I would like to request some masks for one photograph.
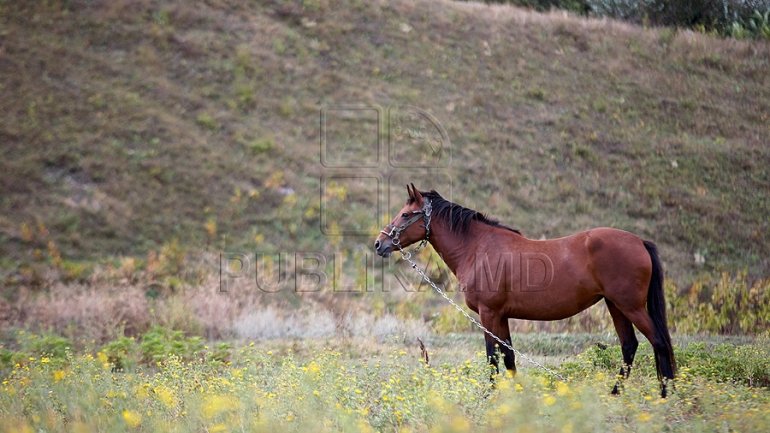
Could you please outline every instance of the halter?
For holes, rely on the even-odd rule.
[[[412,215],[403,223],[397,226],[389,224],[380,232],[391,238],[393,245],[400,249],[401,249],[399,237],[401,233],[414,223],[420,219],[423,219],[426,231],[425,237],[421,240],[418,249],[423,247],[428,242],[430,233],[430,225],[432,208],[430,200],[425,199],[422,209],[410,212]]]

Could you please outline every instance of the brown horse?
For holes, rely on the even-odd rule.
[[[412,185],[407,187],[409,196],[405,206],[374,241],[376,253],[386,258],[396,249],[421,241],[429,241],[458,279],[469,308],[479,314],[482,324],[499,338],[510,344],[509,318],[532,320],[558,320],[570,317],[604,299],[610,313],[621,344],[624,364],[620,371],[622,378],[628,377],[638,345],[634,325],[649,340],[654,350],[657,373],[661,383],[661,396],[666,397],[666,382],[674,378],[676,367],[671,341],[666,321],[662,268],[655,245],[628,232],[611,228],[596,228],[553,240],[530,240],[518,231],[488,218],[482,214],[444,199],[436,191],[420,192]],[[487,354],[491,364],[497,368],[496,341],[485,334]],[[515,372],[514,354],[510,349],[500,348],[506,368]],[[618,393],[619,381],[611,392]]]

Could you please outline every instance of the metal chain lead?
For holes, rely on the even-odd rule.
[[[451,298],[446,293],[446,292],[433,282],[418,265],[415,261],[411,259],[412,253],[417,251],[425,245],[422,243],[412,252],[404,250],[400,244],[396,244],[404,259],[409,262],[413,269],[440,295],[477,327],[490,336],[504,347],[510,350],[519,357],[563,381],[567,381],[564,377],[555,371],[534,360],[516,349],[510,344],[498,337],[469,314]]]

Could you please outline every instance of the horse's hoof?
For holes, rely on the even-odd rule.
[[[612,395],[619,395],[620,393],[619,388],[617,384],[615,384],[611,392]]]

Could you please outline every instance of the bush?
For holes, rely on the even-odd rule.
[[[710,347],[703,343],[694,343],[689,345],[683,350],[677,353],[680,364],[688,374],[706,377],[723,382],[734,382],[752,386],[770,386],[770,351],[765,340],[764,344],[737,346],[729,344],[721,344],[714,347]]]
[[[770,7],[762,13],[760,10],[755,10],[751,16],[747,18],[737,18],[727,29],[727,33],[736,38],[744,38],[749,37],[770,39]]]
[[[703,279],[694,282],[688,290],[681,292],[672,284],[666,284],[666,298],[668,303],[669,320],[674,330],[679,333],[761,334],[770,330],[770,279],[759,279],[752,284],[748,282],[746,272],[732,276],[725,272],[717,280]]]
[[[59,365],[66,363],[68,357],[71,352],[72,344],[67,338],[48,333],[42,334],[37,334],[20,331],[15,334],[15,344],[11,343],[12,346],[18,346],[13,350],[0,345],[0,375],[5,370],[11,369],[17,364],[23,365],[37,359],[44,360],[44,362]]]
[[[591,0],[485,0],[489,3],[506,3],[522,7],[530,8],[540,11],[547,11],[551,9],[561,9],[583,14],[587,14],[590,10]]]
[[[613,18],[632,22],[638,24],[647,24],[657,26],[667,26],[692,29],[707,32],[715,32],[725,36],[740,38],[761,38],[770,39],[770,0],[684,0],[680,1],[660,0],[504,0],[488,1],[494,3],[506,3],[538,10],[561,9],[584,15]]]
[[[184,360],[191,360],[204,350],[202,338],[197,336],[187,337],[181,331],[155,326],[142,336],[140,346],[142,354],[142,360],[146,362],[155,362],[160,361],[172,355]]]
[[[72,343],[66,338],[57,335],[46,333],[42,334],[20,333],[19,336],[20,351],[29,353],[36,356],[64,359],[72,346]]]
[[[101,352],[107,356],[108,361],[112,366],[112,371],[122,371],[127,368],[135,366],[138,360],[138,348],[134,338],[125,337],[121,337],[106,344],[101,348]]]

